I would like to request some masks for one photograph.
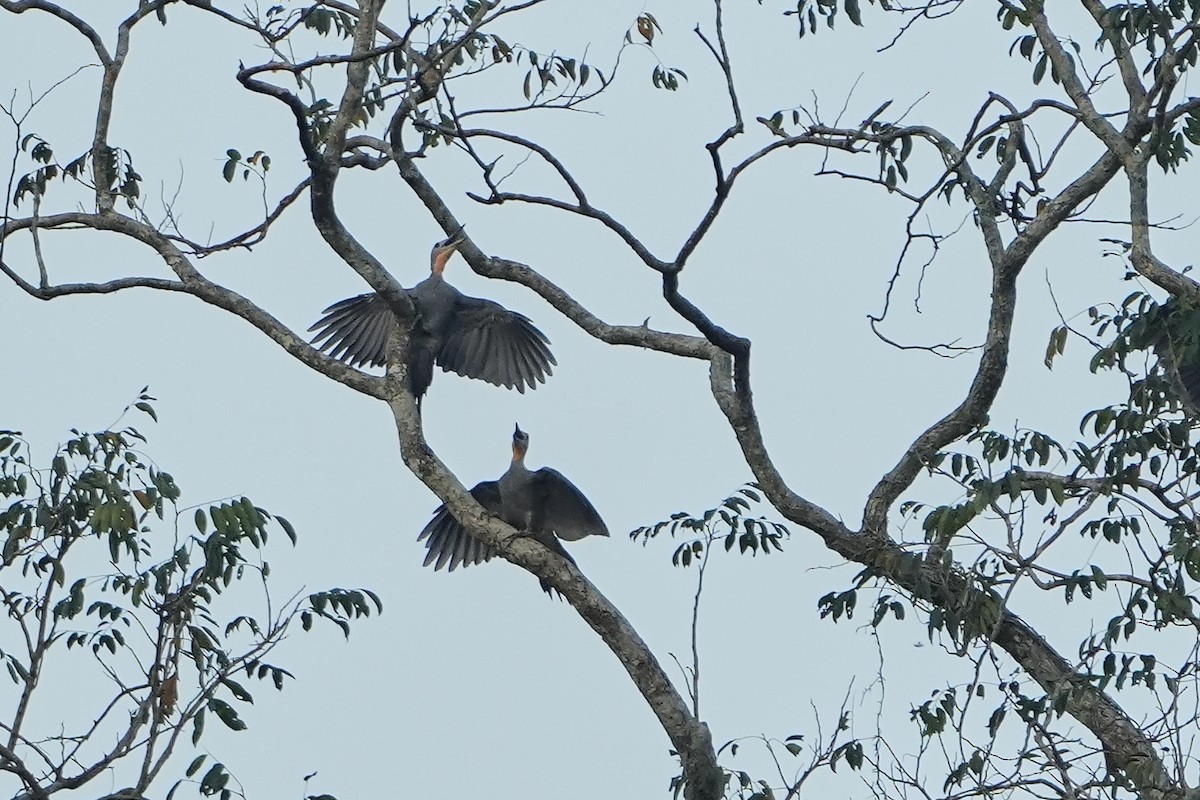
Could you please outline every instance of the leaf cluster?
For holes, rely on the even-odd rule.
[[[155,465],[138,449],[147,439],[135,426],[92,432],[74,430],[43,470],[32,466],[27,443],[17,431],[0,430],[0,536],[3,540],[0,585],[8,626],[17,628],[17,637],[6,636],[0,656],[20,696],[16,717],[8,722],[19,757],[38,763],[47,784],[26,788],[41,792],[72,765],[87,774],[103,774],[86,760],[90,748],[108,748],[108,735],[123,743],[100,758],[101,767],[140,752],[140,792],[144,792],[169,760],[186,727],[192,746],[198,746],[211,717],[233,732],[247,729],[244,710],[255,701],[244,679],[267,681],[279,691],[294,674],[266,658],[299,617],[304,631],[323,618],[349,635],[350,622],[383,611],[379,597],[367,589],[331,588],[273,608],[267,588],[271,565],[263,558],[272,530],[282,530],[294,546],[298,536],[290,522],[241,497],[190,510],[192,533],[181,530],[180,489],[173,476]],[[114,682],[114,698],[100,703],[79,732],[69,720],[56,732],[27,732],[23,709],[38,691],[54,692],[53,685],[41,686],[47,661],[70,659],[72,651],[89,653],[97,677]],[[231,800],[230,773],[217,763],[195,784],[201,794]],[[131,408],[156,419],[152,396],[143,391]],[[252,612],[245,591],[257,587],[262,592],[266,613]],[[205,759],[201,755],[166,796],[194,776]],[[61,749],[61,761],[50,754]]]
[[[797,0],[795,7],[784,12],[784,16],[796,16],[800,22],[797,35],[802,38],[808,33],[816,34],[818,27],[818,21],[822,19],[829,30],[834,28],[839,11],[843,11],[853,25],[862,26],[861,6],[859,0],[843,0],[839,9],[838,0]],[[879,0],[880,7],[884,10],[891,10],[890,0]],[[875,5],[876,0],[867,0],[871,5]]]
[[[17,178],[12,198],[14,207],[18,207],[26,196],[44,197],[52,181],[71,179],[91,188],[95,188],[89,181],[90,177],[109,191],[125,198],[130,209],[136,208],[142,177],[134,168],[131,154],[123,148],[111,147],[101,148],[99,162],[92,167],[94,151],[90,149],[63,165],[56,160],[52,146],[36,133],[28,133],[21,138],[20,151],[28,152],[33,162],[43,164]]]
[[[782,552],[782,540],[791,535],[786,526],[761,516],[746,516],[752,504],[762,502],[758,485],[752,482],[742,487],[715,507],[695,516],[687,512],[675,512],[666,520],[637,528],[629,534],[632,541],[641,540],[643,545],[665,532],[674,539],[678,536],[694,537],[678,545],[672,555],[672,565],[687,567],[698,561],[715,541],[721,540],[727,553],[737,546],[740,553],[769,555],[772,549]]]

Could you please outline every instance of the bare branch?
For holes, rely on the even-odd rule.
[[[528,287],[590,335],[606,343],[638,346],[692,358],[708,359],[712,352],[711,344],[700,338],[651,330],[646,326],[612,326],[601,321],[559,287],[530,268],[515,261],[487,256],[469,239],[460,246],[459,251],[475,272],[486,277],[512,281]],[[400,156],[397,161],[401,176],[447,234],[460,230],[462,226],[409,156]]]
[[[65,284],[42,289],[24,280],[7,265],[0,265],[6,275],[31,296],[47,299],[69,294],[105,293],[136,287],[185,292],[241,317],[259,329],[296,358],[310,367],[364,394],[380,398],[382,390],[382,379],[364,374],[322,354],[272,316],[245,297],[206,279],[191,264],[184,253],[164,235],[149,226],[127,217],[112,213],[92,214],[74,212],[43,217],[36,222],[44,230],[65,227],[83,227],[117,233],[150,246],[177,275],[178,281],[148,278],[126,278],[98,284]],[[0,237],[6,238],[16,231],[30,228],[34,223],[32,218],[11,220],[0,228]]]

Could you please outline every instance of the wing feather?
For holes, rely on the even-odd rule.
[[[325,309],[322,317],[307,330],[317,332],[312,340],[313,346],[352,366],[384,366],[386,362],[386,342],[395,319],[383,298],[373,292],[339,301]]]
[[[521,345],[517,349],[523,362],[525,379],[532,389],[536,381],[543,381],[542,373],[549,374],[552,366],[557,363],[544,342],[540,331],[530,325],[521,327]]]
[[[548,347],[549,340],[528,318],[491,301],[462,296],[458,300],[457,310],[437,357],[437,362],[444,370],[520,391],[544,382],[556,362]]]
[[[524,390],[524,377],[518,364],[517,342],[515,337],[506,336],[497,338],[496,345],[500,353],[500,358],[496,360],[497,370],[496,378],[507,388],[517,388],[522,394]]]
[[[534,490],[543,507],[543,524],[550,529],[562,540],[575,541],[590,535],[609,537],[608,528],[593,505],[575,485],[555,469],[544,467],[533,473]]]
[[[427,550],[423,566],[433,565],[436,571],[449,564],[448,571],[452,571],[460,565],[464,567],[488,561],[495,555],[495,551],[470,535],[467,531],[452,515],[444,503],[435,510],[433,517],[417,537],[419,541],[425,541]],[[500,513],[501,499],[497,481],[486,481],[478,484],[470,490],[473,497],[490,513]]]

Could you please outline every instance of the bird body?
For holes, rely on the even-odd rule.
[[[573,564],[574,560],[558,540],[575,541],[590,535],[609,537],[609,531],[595,508],[579,489],[557,470],[547,467],[531,471],[523,464],[529,436],[517,426],[513,438],[513,458],[508,469],[498,480],[481,482],[470,490],[472,495],[484,508],[524,534],[532,537]],[[442,504],[417,538],[426,542],[427,552],[424,565],[440,569],[445,566],[451,571],[460,565],[465,567],[490,560],[496,554],[493,549],[472,537]],[[541,587],[550,593],[550,585],[541,579]]]
[[[550,340],[525,317],[494,302],[465,295],[444,280],[444,267],[462,239],[452,238],[436,244],[431,254],[431,274],[408,291],[418,313],[409,346],[410,389],[419,400],[432,382],[434,364],[460,375],[523,391],[545,381],[556,362],[548,346]],[[383,297],[373,292],[342,300],[326,308],[323,316],[308,330],[318,332],[312,340],[315,347],[352,366],[385,366],[386,344],[396,319]]]

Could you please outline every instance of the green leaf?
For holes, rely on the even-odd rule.
[[[199,769],[207,758],[207,754],[201,754],[192,761],[185,771],[185,777],[192,777]]]
[[[224,678],[221,682],[231,693],[234,697],[240,701],[253,704],[253,699],[251,695],[243,686],[229,678]]]
[[[284,530],[294,546],[297,542],[297,535],[295,529],[289,521],[283,517],[276,515],[274,518]]]
[[[197,745],[203,733],[205,720],[205,708],[200,708],[195,717],[193,723],[193,732],[191,738],[193,746]]]
[[[845,0],[844,7],[848,17],[855,26],[862,26],[861,12],[858,0]]]
[[[217,698],[210,698],[208,702],[208,708],[215,713],[222,722],[233,731],[239,731],[247,729],[246,723],[239,717],[235,709],[227,703]]]
[[[219,791],[228,783],[230,776],[221,763],[215,763],[208,771],[200,782],[200,790],[202,794],[209,795],[215,794]]]
[[[1044,52],[1035,65],[1033,73],[1033,82],[1039,85],[1045,74],[1048,61],[1048,56]]]

